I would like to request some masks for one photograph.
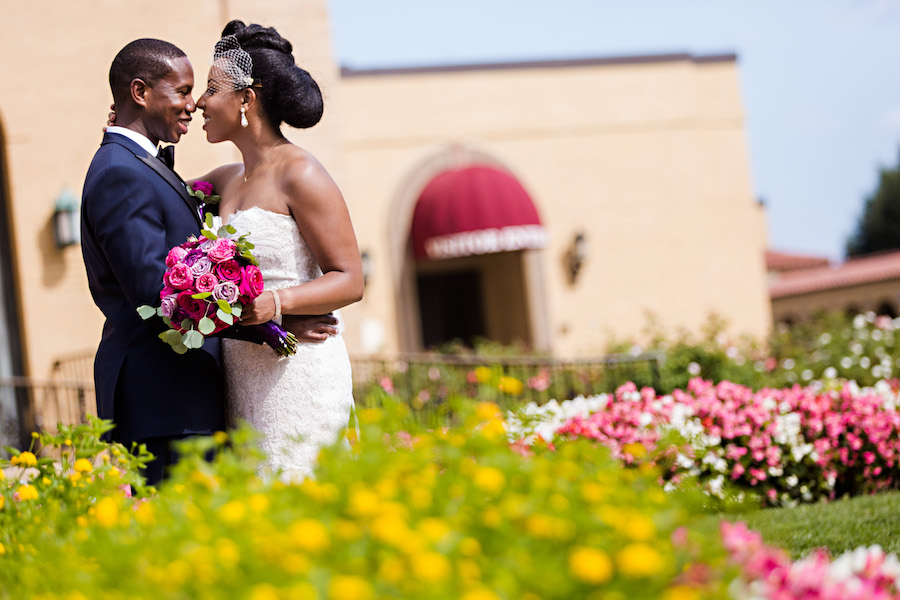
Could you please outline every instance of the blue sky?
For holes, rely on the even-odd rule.
[[[900,0],[539,0],[457,0],[451,3],[422,0],[330,0],[336,57],[341,64],[355,68],[635,55],[681,52],[700,54],[735,52],[738,56],[754,193],[766,202],[770,246],[774,249],[842,258],[846,239],[854,229],[866,197],[876,189],[879,168],[894,167],[900,162]]]

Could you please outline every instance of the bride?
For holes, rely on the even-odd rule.
[[[279,130],[283,122],[300,129],[314,126],[321,118],[324,103],[318,86],[307,71],[295,65],[291,43],[272,29],[235,20],[226,26],[216,47],[206,90],[196,103],[205,118],[203,127],[211,144],[230,140],[240,151],[244,162],[220,167],[200,179],[210,181],[221,198],[219,216],[242,234],[249,232],[267,289],[243,312],[241,324],[251,325],[279,319],[283,315],[325,314],[361,299],[363,292],[361,261],[349,213],[339,189],[324,168],[309,152],[289,142]],[[298,480],[310,474],[320,447],[335,441],[348,424],[353,403],[350,364],[340,333],[321,343],[299,343],[296,355],[280,359],[268,346],[230,339],[223,340],[227,414],[230,426],[246,420],[262,433],[261,444],[269,459],[269,466],[287,480]]]

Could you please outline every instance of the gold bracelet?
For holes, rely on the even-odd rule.
[[[273,289],[269,291],[271,291],[273,295],[275,306],[275,313],[272,320],[278,320],[282,315],[280,297],[277,291]]]

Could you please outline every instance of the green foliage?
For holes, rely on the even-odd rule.
[[[570,442],[553,451],[542,447],[525,457],[508,447],[498,407],[486,402],[459,416],[459,426],[431,431],[418,426],[405,407],[386,403],[384,408],[360,411],[361,437],[351,445],[340,443],[323,451],[314,478],[291,484],[260,476],[260,458],[246,430],[187,441],[171,481],[149,500],[133,501],[110,489],[87,489],[63,510],[55,502],[15,501],[9,496],[2,512],[4,556],[0,557],[1,598],[272,598],[466,600],[611,597],[652,599],[696,592],[708,598],[723,598],[731,573],[718,542],[681,536],[695,517],[698,499],[687,494],[667,495],[659,487],[655,470],[623,469],[594,443]],[[703,562],[704,577],[695,581],[684,573]],[[202,458],[211,450],[216,454],[210,462]]]
[[[863,211],[858,221],[856,230],[847,242],[846,247],[847,255],[851,257],[900,247],[900,165],[890,169],[881,169],[878,188],[874,193],[866,199]]]

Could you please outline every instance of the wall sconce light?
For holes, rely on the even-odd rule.
[[[372,259],[370,253],[367,251],[363,251],[360,256],[361,260],[361,264],[364,281],[364,286],[367,286],[373,271]]]
[[[573,239],[570,247],[566,253],[566,261],[568,268],[569,283],[574,284],[587,258],[589,250],[588,243],[584,233],[577,233]]]
[[[78,200],[70,189],[66,188],[57,196],[53,218],[53,226],[56,245],[60,249],[80,243],[80,213]]]

